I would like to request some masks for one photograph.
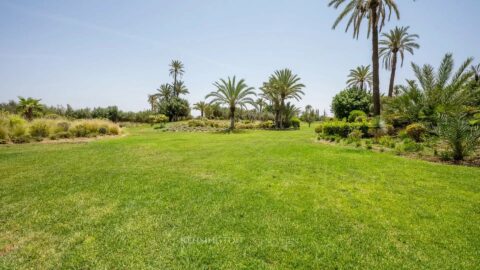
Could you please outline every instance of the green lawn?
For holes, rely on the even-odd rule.
[[[39,269],[78,268],[85,269],[180,269],[217,268],[282,269],[290,268],[311,269],[409,269],[418,268],[441,269],[478,269],[480,262],[480,169],[437,164],[358,149],[316,143],[314,131],[304,126],[300,131],[251,131],[235,134],[189,133],[172,133],[156,131],[149,127],[128,129],[128,136],[74,144],[7,145],[0,148],[0,269]]]

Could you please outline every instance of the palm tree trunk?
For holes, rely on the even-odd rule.
[[[234,130],[234,125],[235,109],[236,108],[232,107],[230,109],[230,130]]]
[[[392,97],[393,95],[394,85],[396,69],[397,61],[397,52],[394,52],[394,54],[392,60],[391,73],[390,82],[389,86],[388,97]]]
[[[360,91],[361,89],[363,92],[364,88],[364,81],[361,81],[360,87]]]
[[[283,124],[284,110],[285,104],[283,96],[281,99],[280,114],[280,129],[283,129]]]
[[[378,4],[371,6],[372,12],[372,41],[372,52],[373,74],[373,94],[374,116],[379,116],[381,112],[380,103],[380,93],[379,70],[379,63],[378,40],[378,17],[377,10]]]

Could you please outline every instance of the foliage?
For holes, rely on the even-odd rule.
[[[250,97],[256,95],[253,87],[248,87],[244,79],[240,79],[237,83],[235,75],[232,79],[229,76],[227,80],[221,79],[217,82],[214,83],[214,85],[217,89],[217,91],[209,93],[205,98],[212,98],[210,103],[216,103],[225,104],[229,108],[231,124],[230,123],[230,128],[232,131],[235,127],[234,121],[235,117],[235,112],[237,108],[245,108],[247,104],[254,105],[254,100]]]
[[[336,117],[340,119],[347,118],[352,110],[359,110],[368,113],[371,105],[371,97],[367,92],[363,91],[358,88],[350,88],[345,90],[344,90],[339,93],[333,98],[332,105],[332,111]]]
[[[347,138],[350,133],[355,130],[360,130],[364,136],[368,136],[369,125],[365,122],[361,123],[350,123],[343,121],[328,121],[330,122],[325,122],[321,124],[321,128],[317,127],[315,131],[319,133],[320,130],[324,136],[338,136],[343,138]]]
[[[423,141],[427,131],[426,127],[423,124],[419,123],[415,123],[407,126],[406,131],[406,133],[410,139],[414,140],[415,142],[419,142]]]
[[[350,88],[358,88],[361,90],[367,90],[367,86],[370,89],[372,86],[372,74],[370,70],[370,66],[362,66],[364,65],[357,67],[356,69],[352,69],[350,70],[350,74],[348,75],[347,86]]]
[[[43,109],[45,107],[40,103],[41,99],[35,99],[30,97],[26,98],[22,97],[17,97],[19,98],[19,102],[18,107],[21,113],[26,119],[30,121],[36,116],[40,116]]]
[[[301,122],[299,118],[295,117],[294,117],[290,119],[291,124],[294,129],[299,129],[300,127]]]
[[[154,114],[149,116],[149,121],[151,125],[158,124],[160,124],[160,126],[164,126],[168,121],[169,120],[167,116],[162,114]]]
[[[444,114],[440,117],[436,131],[440,138],[446,141],[451,149],[453,158],[455,160],[462,160],[471,153],[479,146],[480,142],[480,127],[476,126],[471,126],[466,119],[465,115],[452,115]]]
[[[50,125],[49,127],[50,122],[48,120],[40,119],[35,119],[30,125],[29,129],[29,133],[32,137],[39,138],[47,138],[50,133]]]
[[[349,113],[348,120],[350,122],[360,122],[365,121],[367,116],[365,112],[360,110],[353,110]]]

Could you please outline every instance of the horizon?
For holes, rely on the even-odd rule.
[[[0,31],[2,35],[0,59],[0,102],[7,102],[21,96],[43,99],[42,103],[53,106],[70,104],[73,108],[117,106],[123,111],[138,111],[148,109],[147,95],[154,93],[160,84],[171,82],[168,64],[175,58],[185,63],[184,80],[190,92],[185,98],[192,104],[201,100],[213,89],[213,83],[219,79],[234,76],[245,79],[248,85],[257,88],[277,69],[290,68],[300,77],[306,86],[304,98],[295,104],[302,109],[308,104],[329,114],[332,97],[346,86],[345,82],[350,69],[360,65],[370,65],[371,45],[364,27],[358,40],[352,38],[352,32],[344,33],[345,24],[341,23],[337,29],[332,30],[333,23],[339,11],[315,1],[289,2],[280,0],[273,5],[268,0],[259,3],[251,1],[241,2],[216,0],[205,2],[145,2],[134,5],[127,1],[111,3],[106,1],[101,3],[93,1],[71,2],[0,1],[1,10]],[[480,9],[480,1],[468,0],[457,3],[441,0],[433,7],[429,1],[409,1],[399,4],[401,20],[393,18],[384,26],[383,33],[396,26],[410,26],[410,33],[418,34],[420,47],[413,56],[406,54],[404,66],[398,70],[397,84],[402,84],[407,78],[414,79],[410,63],[438,65],[445,53],[453,53],[456,66],[469,57],[474,57],[477,64],[480,60],[480,53],[476,47],[480,42],[480,37],[476,34],[475,11]],[[386,93],[389,71],[381,69],[381,92]],[[449,21],[445,20],[444,10],[449,10]],[[192,109],[192,115],[199,114]]]

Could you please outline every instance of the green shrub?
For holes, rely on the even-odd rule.
[[[116,124],[112,124],[109,126],[108,133],[111,135],[118,135],[120,134],[120,130],[119,126],[115,125]]]
[[[395,148],[396,144],[392,137],[388,136],[383,136],[379,138],[378,141],[379,144],[384,146],[387,147],[391,148]]]
[[[290,121],[294,129],[299,129],[300,127],[300,123],[301,123],[300,119],[296,118],[298,117],[292,117]]]
[[[369,128],[368,124],[364,122],[360,123],[350,123],[342,121],[331,121],[327,122],[324,122],[321,126],[316,128],[316,132],[321,132],[325,135],[330,136],[339,136],[343,138],[347,138],[350,133],[354,130],[360,130],[363,137],[367,137]]]
[[[0,144],[4,144],[7,143],[7,142],[9,138],[8,134],[8,130],[7,127],[2,125],[1,127],[0,125]]]
[[[401,147],[401,149],[405,152],[418,152],[422,150],[423,150],[423,145],[413,140],[409,139],[405,139],[402,144]]]
[[[323,125],[317,125],[319,126],[315,127],[315,133],[319,134],[322,133],[323,133]]]
[[[70,127],[70,123],[63,121],[59,122],[57,122],[54,133],[66,132],[68,131]]]
[[[98,133],[102,135],[106,135],[108,132],[108,127],[103,126],[98,129]]]
[[[357,88],[351,88],[342,91],[335,96],[332,101],[332,110],[337,118],[341,119],[349,117],[350,112],[357,110],[368,112],[372,103],[371,102],[371,95],[367,93],[367,92]]]
[[[258,126],[259,128],[264,129],[269,129],[274,128],[274,124],[273,121],[269,120],[268,121],[264,121],[259,123]]]
[[[48,137],[50,133],[50,129],[49,124],[46,120],[40,119],[35,119],[31,124],[29,130],[30,135],[35,138],[44,138]]]
[[[71,137],[71,133],[70,133],[66,131],[62,131],[64,132],[60,132],[56,133],[56,136],[59,138],[69,138]]]
[[[200,120],[194,120],[196,119],[188,121],[188,126],[191,127],[205,127],[206,125],[206,123],[204,121]]]
[[[462,160],[466,156],[473,152],[479,147],[480,141],[480,126],[471,126],[464,115],[460,115],[454,116],[445,115],[440,118],[436,131],[440,138],[447,142],[452,152],[453,159],[457,161]]]
[[[357,129],[356,129],[351,132],[350,132],[348,136],[349,140],[353,142],[354,141],[359,141],[363,136],[363,134],[361,130]]]
[[[12,138],[12,142],[17,144],[28,143],[32,140],[31,136],[26,134],[24,135],[23,135]]]
[[[406,131],[406,133],[410,139],[414,140],[415,142],[419,142],[423,141],[424,138],[427,131],[427,130],[423,124],[418,123],[414,123],[407,126]]]
[[[363,119],[366,119],[366,115],[367,116],[365,112],[360,110],[354,110],[350,112],[348,118],[348,122],[362,122]],[[357,119],[362,119],[359,121],[357,121]]]
[[[71,127],[69,131],[72,135],[72,136],[77,137],[86,137],[88,133],[88,131],[86,127],[83,123],[77,123]]]

